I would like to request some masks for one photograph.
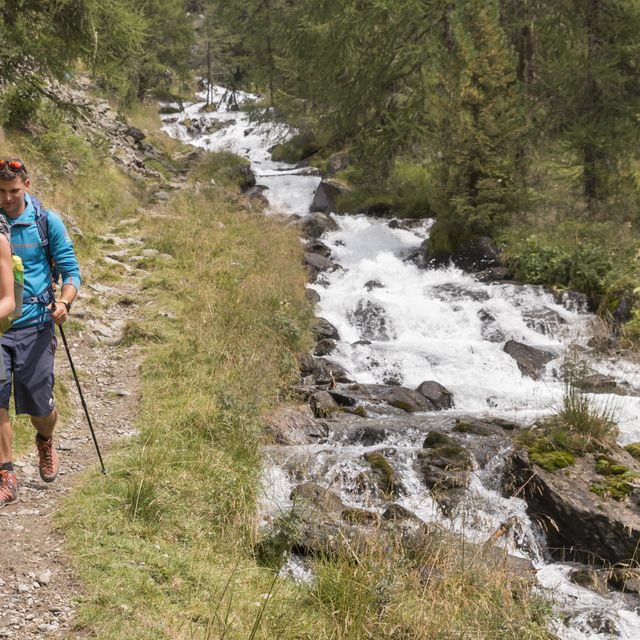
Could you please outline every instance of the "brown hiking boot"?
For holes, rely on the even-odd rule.
[[[0,470],[0,507],[6,506],[14,503],[18,501],[17,482],[17,476],[13,471]]]
[[[58,475],[59,467],[59,461],[57,452],[53,445],[53,441],[51,437],[47,440],[42,440],[36,435],[36,442],[39,458],[39,470],[41,479],[45,482],[49,483],[54,481]]]

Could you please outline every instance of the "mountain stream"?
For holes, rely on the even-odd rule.
[[[576,353],[588,354],[590,370],[615,378],[628,395],[593,395],[593,401],[613,410],[620,426],[620,443],[640,441],[640,367],[628,360],[597,358],[586,346],[599,327],[598,319],[569,297],[558,300],[541,287],[511,284],[484,284],[457,268],[425,269],[407,259],[428,236],[430,220],[389,225],[389,220],[357,215],[333,216],[339,228],[321,237],[342,269],[323,274],[311,287],[320,295],[316,313],[336,326],[341,337],[331,359],[341,365],[353,380],[365,384],[401,384],[412,389],[425,380],[436,380],[453,393],[456,408],[438,413],[438,417],[457,415],[495,416],[527,424],[561,406],[564,388],[559,371],[562,362]],[[374,510],[382,508],[371,495],[354,490],[354,483],[366,465],[362,454],[379,450],[390,453],[404,489],[396,501],[427,522],[436,521],[474,541],[483,542],[504,522],[513,517],[518,523],[502,541],[512,555],[529,558],[536,567],[538,583],[553,602],[558,614],[551,631],[564,640],[591,638],[635,640],[640,637],[640,615],[619,592],[601,595],[572,583],[567,577],[574,565],[548,561],[543,536],[527,517],[525,501],[501,496],[499,479],[505,456],[498,456],[473,473],[468,498],[451,514],[446,515],[416,474],[412,460],[425,435],[416,418],[414,428],[390,429],[384,442],[351,441],[343,431],[330,432],[322,444],[266,447],[262,520],[267,523],[291,506],[290,493],[294,485],[309,479],[331,486],[348,506]],[[229,110],[224,88],[214,90],[215,111],[203,110],[204,100],[163,115],[165,132],[174,137],[209,151],[227,149],[250,160],[252,170],[273,212],[306,216],[321,178],[313,168],[299,168],[271,160],[270,148],[291,133],[283,126],[253,123],[245,111]],[[537,381],[522,375],[515,361],[502,348],[510,338],[557,354]],[[302,561],[294,558],[288,568],[298,579],[311,579]],[[240,104],[252,101],[256,96],[236,94]],[[392,425],[397,415],[378,416]]]

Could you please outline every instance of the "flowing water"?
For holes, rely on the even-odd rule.
[[[316,313],[330,321],[342,336],[331,359],[344,367],[354,381],[378,384],[391,381],[413,389],[424,380],[437,380],[454,394],[455,409],[443,413],[497,416],[527,423],[560,407],[564,388],[561,379],[562,363],[588,358],[590,370],[614,377],[629,395],[593,395],[592,401],[616,412],[622,443],[640,440],[640,368],[631,361],[596,359],[585,347],[599,325],[595,317],[568,299],[558,301],[541,287],[506,284],[483,284],[457,268],[423,269],[408,259],[429,234],[430,220],[389,226],[389,221],[358,215],[334,216],[339,228],[323,237],[340,269],[323,275],[313,286],[321,297]],[[562,639],[611,638],[640,639],[640,618],[620,594],[600,595],[576,585],[567,578],[572,566],[545,561],[544,542],[528,518],[524,500],[501,497],[499,483],[504,456],[496,456],[485,468],[473,470],[469,494],[453,515],[446,516],[416,473],[412,460],[424,437],[424,429],[397,429],[382,443],[370,446],[345,442],[340,432],[330,434],[325,444],[268,448],[264,480],[263,517],[266,521],[291,506],[289,495],[304,468],[304,477],[333,486],[346,505],[374,510],[381,507],[370,493],[354,490],[355,481],[368,466],[362,454],[383,449],[402,479],[403,491],[397,501],[426,521],[436,521],[474,541],[483,542],[505,521],[514,517],[518,523],[502,542],[512,554],[529,558],[536,566],[539,585],[553,599],[559,615],[553,630]],[[246,112],[229,110],[222,88],[215,90],[216,111],[202,112],[203,102],[188,105],[181,113],[163,115],[164,129],[171,135],[198,147],[213,150],[227,149],[248,158],[273,212],[306,215],[320,180],[313,170],[272,161],[268,149],[291,133],[285,127],[251,122]],[[503,351],[504,342],[511,339],[555,353],[539,381],[522,375],[513,359]],[[290,568],[291,575],[309,579],[304,566],[295,560]],[[257,97],[238,93],[238,101],[244,105]]]

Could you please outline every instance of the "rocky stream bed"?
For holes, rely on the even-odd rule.
[[[557,615],[552,631],[560,638],[640,638],[640,584],[636,558],[640,534],[640,464],[621,445],[640,439],[638,373],[633,354],[621,348],[615,337],[589,312],[587,298],[571,291],[556,293],[518,283],[496,260],[497,252],[485,239],[475,243],[449,261],[428,255],[429,221],[392,220],[365,215],[337,216],[332,213],[335,194],[345,186],[330,175],[322,180],[312,168],[273,162],[268,149],[287,132],[251,123],[245,113],[228,107],[220,89],[218,111],[203,111],[203,102],[167,110],[165,129],[172,135],[205,149],[229,149],[250,159],[256,185],[248,187],[250,196],[268,203],[267,212],[287,213],[301,234],[310,284],[308,293],[317,310],[315,349],[302,361],[297,407],[284,408],[268,419],[274,444],[266,446],[261,517],[266,531],[294,509],[299,522],[290,563],[283,573],[299,580],[314,580],[305,557],[338,552],[346,545],[352,548],[383,531],[393,531],[412,545],[446,532],[475,545],[484,562],[506,563],[525,575],[553,601]],[[568,369],[579,362],[581,391],[593,406],[615,415],[620,425],[619,444],[610,444],[605,454],[586,453],[554,472],[535,464],[522,446],[521,435],[562,405]],[[623,469],[624,496],[613,496],[608,481]]]

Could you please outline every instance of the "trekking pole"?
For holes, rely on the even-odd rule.
[[[58,326],[73,375],[89,427],[92,438],[95,446],[102,470],[103,475],[107,475],[107,471],[105,467],[98,443],[89,413],[81,388],[74,364],[72,358],[65,334],[61,325]],[[55,305],[51,308],[55,309]]]

